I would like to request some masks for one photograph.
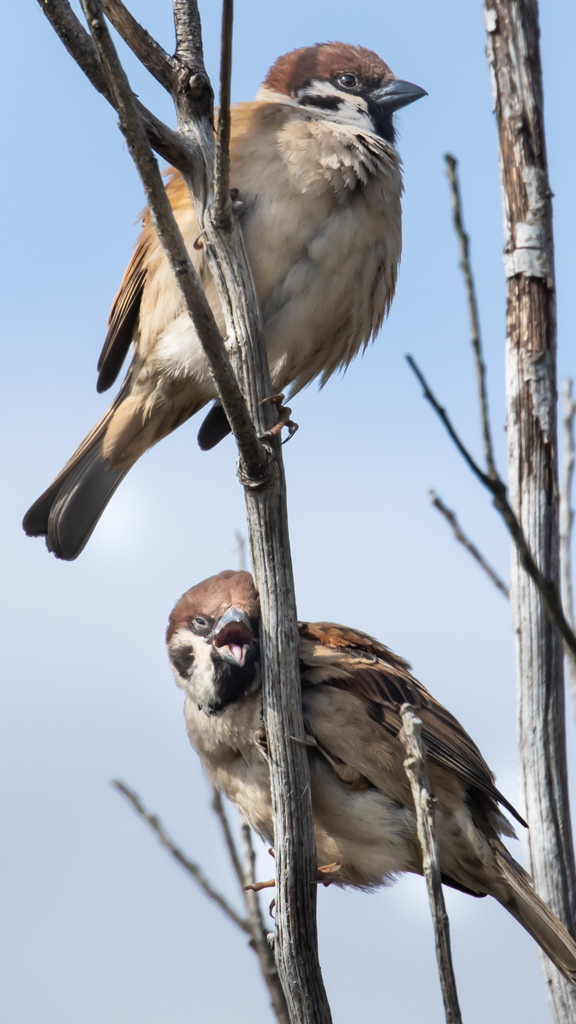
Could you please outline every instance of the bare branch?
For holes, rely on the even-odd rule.
[[[181,291],[186,307],[205,352],[221,402],[235,434],[243,460],[251,477],[264,480],[268,472],[270,460],[269,452],[260,444],[245,401],[239,387],[223,342],[207,299],[190,258],[167,196],[159,169],[138,114],[128,80],[119,60],[104,18],[101,0],[82,0],[83,5],[96,50],[115,100],[120,117],[120,126],[143,183],[152,221]]]
[[[259,959],[261,972],[268,989],[273,1010],[280,1024],[290,1024],[290,1020],[286,1000],[278,972],[273,951],[269,944],[267,931],[264,923],[258,893],[245,887],[255,883],[255,856],[250,828],[245,822],[242,826],[242,838],[244,870],[244,897],[249,920],[252,930],[254,949]]]
[[[212,808],[220,823],[228,853],[242,893],[246,884],[244,869],[240,859],[223,804],[220,792],[215,786],[212,786]]]
[[[454,156],[446,153],[445,158],[447,174],[451,188],[454,226],[460,243],[461,259],[461,268],[463,273],[468,302],[471,331],[471,339],[475,360],[486,462],[489,476],[497,477],[494,457],[489,418],[486,382],[486,369],[483,357],[478,310],[474,279],[471,269],[469,251],[469,237],[464,228],[459,184],[457,170],[458,163]]]
[[[416,716],[414,708],[408,704],[402,704],[401,711],[403,725],[399,735],[406,752],[404,767],[411,786],[416,813],[418,837],[422,850],[422,865],[427,887],[435,934],[435,945],[447,1024],[462,1024],[451,953],[449,923],[442,890],[439,855],[435,836],[433,812],[435,800],[431,793],[425,765],[421,734],[422,722]]]
[[[154,832],[161,844],[170,854],[173,858],[191,877],[208,898],[219,907],[232,922],[244,933],[251,935],[251,927],[249,921],[243,919],[223,895],[217,891],[204,874],[198,864],[188,858],[166,832],[158,818],[148,812],[142,803],[137,793],[120,780],[113,780],[111,785],[124,796],[137,814],[150,828]]]
[[[570,650],[576,655],[576,635],[564,616],[560,594],[554,582],[542,574],[536,564],[530,550],[523,530],[508,500],[506,487],[499,476],[492,478],[482,471],[466,448],[456,432],[445,410],[438,402],[417,365],[411,356],[407,356],[407,361],[423,387],[425,397],[430,403],[443,423],[455,444],[476,476],[493,495],[495,507],[504,520],[515,544],[520,563],[536,585],[549,620],[559,631]]]
[[[437,509],[450,525],[456,539],[473,557],[495,585],[506,598],[509,598],[509,589],[495,571],[491,567],[475,545],[464,533],[458,521],[454,512],[447,507],[433,489],[428,491],[432,505]]]
[[[173,0],[173,5],[176,39],[176,56],[178,60],[187,65],[189,69],[196,69],[204,71],[203,51],[200,16],[196,0]]]
[[[102,5],[107,16],[124,41],[147,69],[167,91],[171,92],[174,86],[174,75],[177,68],[177,63],[133,16],[121,0],[102,0]]]
[[[244,537],[240,531],[236,531],[235,537],[236,541],[237,557],[237,567],[239,571],[246,571],[245,545],[245,541]]]
[[[118,109],[111,88],[105,77],[92,40],[66,0],[38,0],[40,7],[70,54],[98,92],[102,94],[114,108]],[[186,140],[167,126],[134,97],[134,101],[147,133],[150,143],[159,155],[181,170],[189,168],[197,159],[192,139]]]
[[[214,200],[212,211],[212,216],[216,225],[226,231],[230,229],[231,221],[231,212],[229,192],[230,180],[230,138],[231,118],[230,109],[232,53],[233,0],[223,0],[221,45],[220,84],[220,97],[215,165]]]
[[[574,433],[574,422],[576,411],[576,402],[572,396],[573,381],[567,378],[564,382],[563,389],[564,410],[562,420],[564,431],[564,461],[560,492],[560,552],[561,580],[563,603],[566,615],[571,625],[574,626],[574,613],[572,579],[571,549],[574,514],[571,504],[572,485],[575,465],[576,451]],[[570,690],[576,703],[576,658],[570,649],[566,647]]]

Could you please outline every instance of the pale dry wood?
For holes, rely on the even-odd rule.
[[[422,865],[426,882],[435,935],[435,946],[447,1024],[462,1024],[462,1020],[451,953],[449,922],[442,889],[439,853],[435,837],[434,820],[434,809],[435,799],[432,795],[426,769],[421,734],[422,723],[411,704],[403,704],[400,709],[403,724],[399,736],[406,752],[403,764],[411,787],[416,813],[418,838],[422,849]]]
[[[432,504],[446,520],[452,528],[455,538],[472,556],[497,588],[505,597],[509,599],[509,589],[496,572],[489,564],[474,543],[466,536],[461,527],[454,512],[448,508],[434,490],[430,488],[429,495]]]
[[[212,90],[204,67],[199,14],[195,0],[174,0],[178,68],[173,94],[179,129],[174,135],[182,148],[174,162],[185,179],[203,235],[206,258],[218,290],[226,324],[227,345],[252,421],[246,419],[244,406],[237,400],[234,377],[229,374],[224,346],[214,335],[186,254],[181,252],[179,234],[172,229],[171,215],[157,186],[157,166],[146,151],[146,136],[139,121],[139,107],[125,79],[96,0],[84,0],[107,67],[115,98],[122,94],[121,118],[140,171],[145,173],[151,213],[207,355],[221,401],[225,391],[232,404],[222,401],[240,450],[239,476],[245,488],[254,576],[261,597],[264,714],[269,755],[277,857],[276,919],[278,963],[291,1021],[306,1024],[329,1024],[331,1018],[318,959],[316,913],[316,859],[306,750],[290,740],[291,735],[304,736],[300,696],[299,651],[295,597],[288,532],[285,482],[279,441],[275,438],[267,448],[257,443],[257,436],[271,429],[276,419],[263,336],[262,318],[237,219],[232,217],[226,229],[214,223],[211,215],[214,175],[214,135],[212,125]],[[63,0],[39,0],[68,7]],[[74,57],[78,39],[69,48]],[[81,67],[85,53],[79,53]]]
[[[131,13],[120,0],[102,0],[102,5],[107,16],[110,21],[126,43],[147,69],[167,91],[171,91],[174,85],[174,77],[178,68],[178,63],[175,58],[170,56],[140,23],[135,19]]]
[[[509,455],[510,502],[542,577],[559,593],[558,478],[557,453],[556,314],[551,192],[547,167],[537,0],[485,0],[487,48],[497,122],[505,233],[504,260],[507,283],[507,435]],[[558,616],[551,619],[544,594],[516,547],[512,548],[511,590],[519,711],[520,776],[528,823],[529,867],[538,892],[572,934],[576,935],[576,878],[567,781],[563,653]],[[555,1024],[567,1024],[576,1020],[576,988],[565,981],[543,953],[539,955]],[[575,654],[572,635],[561,629],[561,634]]]
[[[233,7],[233,0],[223,0],[222,23],[222,38],[220,76],[220,103],[219,101],[215,170],[213,216],[215,224],[223,230],[228,230],[231,217],[231,210],[229,193],[230,173],[230,143],[231,121],[230,99],[231,94],[232,50]]]
[[[564,459],[560,491],[560,557],[562,596],[565,613],[572,626],[574,625],[574,616],[571,547],[574,516],[571,499],[576,452],[574,433],[574,422],[576,411],[576,402],[572,395],[573,380],[566,378],[563,387],[563,400],[564,406],[562,420],[564,435]],[[566,650],[569,683],[576,710],[576,658],[568,647]]]

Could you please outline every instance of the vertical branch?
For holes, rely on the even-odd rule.
[[[253,890],[247,890],[246,886],[255,884],[255,855],[250,827],[246,824],[242,824],[243,865],[244,869],[244,897],[248,918],[252,932],[253,947],[259,959],[261,971],[269,992],[272,1008],[280,1024],[291,1024],[286,1000],[276,965],[272,946],[269,943],[269,939],[262,915],[258,893]],[[275,935],[270,935],[271,941],[275,943]]]
[[[403,704],[401,708],[402,724],[400,738],[406,752],[404,767],[411,786],[416,813],[418,838],[422,849],[422,864],[427,887],[435,934],[435,946],[447,1024],[462,1024],[462,1020],[451,953],[449,925],[442,889],[439,855],[435,837],[433,814],[435,799],[431,794],[424,758],[421,736],[422,722],[416,716],[414,708],[408,704]]]
[[[560,492],[560,557],[562,598],[566,616],[571,625],[574,626],[574,615],[572,575],[571,548],[574,512],[571,506],[571,499],[576,451],[574,433],[574,422],[576,411],[576,402],[572,395],[573,380],[565,379],[563,389],[564,410],[562,420],[564,432],[564,461]],[[568,673],[571,692],[576,706],[576,657],[567,645],[565,651],[567,658]]]
[[[551,193],[547,169],[537,0],[484,0],[488,59],[492,78],[497,121],[505,229],[504,261],[507,280],[507,429],[511,502],[540,571],[559,587],[558,484],[556,406],[556,315]],[[576,874],[570,818],[567,776],[562,638],[548,620],[537,589],[512,550],[511,596],[514,630],[519,711],[520,773],[528,824],[529,861],[537,890],[571,933],[576,935]],[[540,958],[555,1024],[567,1024],[576,1020],[576,989],[564,980],[543,953]]]
[[[477,301],[474,280],[471,269],[469,251],[469,237],[464,228],[463,221],[461,200],[457,169],[458,163],[454,156],[446,153],[445,158],[447,174],[451,188],[454,226],[460,243],[461,259],[461,268],[463,272],[468,302],[471,332],[471,340],[474,353],[480,404],[486,463],[489,475],[495,478],[496,474],[489,418],[486,382],[486,369],[483,357]]]
[[[233,9],[233,0],[223,0],[221,48],[220,83],[220,99],[216,147],[213,216],[215,224],[223,230],[229,229],[231,215],[229,194],[230,174],[230,141],[231,119],[230,107],[231,87]]]

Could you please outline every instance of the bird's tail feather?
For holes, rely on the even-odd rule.
[[[121,469],[114,469],[102,455],[102,442],[111,418],[124,396],[123,388],[115,401],[87,436],[49,488],[41,495],[24,516],[23,527],[28,536],[45,536],[48,549],[61,559],[71,561],[78,557],[88,541],[107,504],[131,465],[123,465]]]
[[[563,925],[552,911],[535,892],[529,876],[511,856],[505,847],[499,841],[492,844],[497,862],[508,884],[508,896],[499,900],[536,941],[566,979],[576,985],[576,943]]]

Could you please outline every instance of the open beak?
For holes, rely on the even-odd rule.
[[[250,625],[250,621],[245,613],[233,606],[224,613],[215,628],[213,638],[214,647],[218,649],[221,657],[228,661],[240,666],[244,666],[248,649],[255,639]]]
[[[401,108],[412,103],[422,97],[428,95],[426,91],[417,85],[398,79],[392,79],[383,86],[374,90],[371,94],[371,98],[380,106],[385,108],[392,113]]]

